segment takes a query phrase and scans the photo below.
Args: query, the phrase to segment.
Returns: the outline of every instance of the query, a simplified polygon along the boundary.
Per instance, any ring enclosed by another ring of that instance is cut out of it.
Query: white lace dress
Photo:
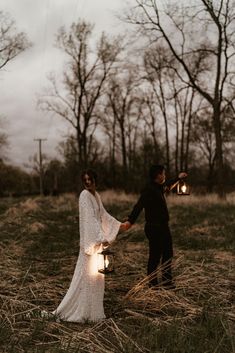
[[[97,267],[98,253],[102,251],[102,247],[101,243],[106,241],[110,243],[114,241],[119,230],[120,222],[107,213],[97,192],[94,197],[88,190],[83,190],[80,195],[79,200],[79,215],[80,237],[80,250],[78,259],[70,286],[65,296],[59,306],[53,313],[63,320],[73,322],[78,322],[91,321],[95,322],[105,318],[103,305],[104,289],[104,275],[98,272]]]

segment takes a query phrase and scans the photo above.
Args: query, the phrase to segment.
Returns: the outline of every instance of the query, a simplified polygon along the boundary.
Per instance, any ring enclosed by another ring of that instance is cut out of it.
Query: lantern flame
[[[109,264],[109,260],[107,258],[104,260],[105,266],[105,268],[107,268]]]
[[[182,188],[181,188],[183,193],[185,193],[187,188],[186,185],[183,185]]]

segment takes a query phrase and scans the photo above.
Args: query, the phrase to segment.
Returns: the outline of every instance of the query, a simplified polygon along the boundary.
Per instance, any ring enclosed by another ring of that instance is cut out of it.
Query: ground
[[[44,318],[40,316],[41,310],[51,311],[55,309],[63,297],[69,285],[77,258],[79,249],[78,214],[76,196],[67,194],[57,197],[38,197],[26,199],[0,199],[0,230],[1,238],[0,249],[1,253],[0,262],[1,275],[0,290],[0,352],[59,353],[71,352],[122,353],[150,352],[155,353],[230,353],[235,351],[234,332],[235,315],[234,310],[234,271],[235,195],[230,195],[226,201],[221,202],[214,196],[169,196],[168,201],[171,218],[170,223],[174,240],[174,273],[177,289],[152,291],[146,284],[146,268],[148,252],[148,245],[143,232],[143,214],[139,219],[137,224],[126,233],[120,234],[112,249],[115,253],[115,272],[106,276],[106,286],[104,303],[107,319],[97,324],[76,324],[57,321],[53,318]],[[101,193],[106,209],[119,220],[123,220],[128,214],[136,199],[136,195],[127,195],[110,191]]]

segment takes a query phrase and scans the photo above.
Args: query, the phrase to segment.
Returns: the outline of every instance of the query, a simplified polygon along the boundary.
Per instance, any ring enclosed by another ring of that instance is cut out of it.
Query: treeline
[[[122,36],[112,37],[103,33],[95,44],[94,26],[82,20],[72,24],[69,29],[61,28],[57,35],[57,47],[67,55],[67,61],[60,80],[51,73],[49,89],[41,95],[38,105],[42,111],[50,112],[67,121],[73,130],[70,137],[60,145],[61,161],[45,161],[41,171],[45,193],[54,193],[66,191],[76,191],[79,187],[79,175],[82,169],[90,166],[98,170],[101,187],[121,188],[130,191],[139,190],[144,184],[149,166],[152,162],[165,164],[168,176],[173,176],[182,171],[189,172],[191,182],[198,190],[216,191],[221,197],[234,186],[235,120],[234,116],[235,108],[235,45],[235,1],[219,1],[195,0],[190,6],[181,1],[158,5],[157,0],[138,0],[135,7],[126,12],[124,20],[137,29],[135,37]]]
[[[97,171],[99,177],[98,190],[113,189],[127,190],[125,192],[139,192],[144,186],[147,180],[149,166],[154,162],[158,163],[161,158],[161,153],[158,158],[153,153],[153,146],[147,141],[136,153],[136,159],[128,173],[124,175],[122,165],[117,163],[116,165],[110,164],[109,158],[101,154],[99,159],[96,159],[91,166]],[[48,195],[57,196],[63,193],[68,192],[80,193],[81,188],[80,175],[82,170],[76,160],[76,155],[70,156],[60,160],[55,159],[43,164],[43,195]],[[0,197],[40,195],[40,173],[36,170],[27,172],[18,167],[12,166],[1,161],[0,164]],[[194,193],[202,193],[215,191],[208,182],[207,170],[206,166],[190,165],[188,181]],[[235,170],[228,165],[226,167],[226,186],[225,191],[230,192],[235,190]],[[176,173],[168,174],[168,177],[174,177]]]
[[[139,45],[128,42],[125,37],[109,37],[103,34],[94,47],[91,40],[94,33],[92,25],[83,21],[73,24],[67,31],[64,27],[58,32],[57,45],[66,54],[68,59],[62,79],[59,83],[52,75],[50,79],[51,88],[39,101],[39,106],[47,112],[55,113],[70,124],[74,133],[66,143],[76,155],[78,168],[100,164],[105,165],[102,171],[113,186],[121,186],[130,189],[139,187],[150,163],[164,163],[169,176],[183,170],[188,172],[196,183],[205,185],[208,191],[216,190],[222,197],[230,183],[229,175],[233,175],[234,162],[235,122],[234,116],[235,106],[234,66],[235,46],[234,48],[235,33],[233,29],[235,22],[234,1],[194,1],[194,6],[189,6],[183,1],[177,3],[168,3],[165,7],[154,0],[148,1],[138,0],[137,6],[126,13],[125,20],[137,28]]]

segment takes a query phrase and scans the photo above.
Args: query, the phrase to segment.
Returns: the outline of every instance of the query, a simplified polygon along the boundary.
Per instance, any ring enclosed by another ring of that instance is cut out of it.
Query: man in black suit
[[[145,233],[149,241],[149,255],[147,273],[149,275],[155,272],[161,261],[162,268],[162,285],[169,289],[176,288],[172,279],[171,263],[173,255],[172,238],[168,223],[169,221],[169,215],[164,193],[173,189],[181,179],[187,177],[187,173],[182,172],[174,179],[166,181],[165,170],[164,165],[153,165],[149,172],[150,182],[142,192],[132,211],[128,217],[127,228],[134,224],[140,213],[144,208],[145,212]],[[150,280],[149,284],[155,288],[158,288],[158,278],[154,275]]]

